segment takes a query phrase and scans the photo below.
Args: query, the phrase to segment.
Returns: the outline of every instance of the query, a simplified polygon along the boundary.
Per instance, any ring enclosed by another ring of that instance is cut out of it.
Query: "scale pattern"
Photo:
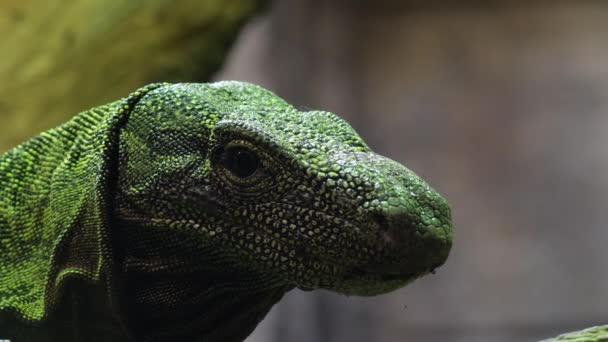
[[[604,325],[602,326],[597,326],[574,332],[572,332],[560,335],[554,338],[541,341],[542,342],[556,342],[560,341],[577,342],[608,342],[608,325]]]
[[[269,91],[254,85],[238,82],[222,82],[210,84],[152,84],[122,100],[81,113],[66,124],[45,132],[0,157],[0,331],[14,325],[14,336],[34,341],[118,340],[167,341],[242,341],[280,298],[290,288],[326,289],[349,295],[374,295],[395,290],[445,263],[453,240],[450,210],[445,200],[410,170],[396,162],[374,153],[348,124],[332,113],[320,111],[299,111]]]

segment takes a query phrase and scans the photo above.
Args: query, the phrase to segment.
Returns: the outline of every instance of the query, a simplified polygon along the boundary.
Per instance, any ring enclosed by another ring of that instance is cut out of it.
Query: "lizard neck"
[[[253,273],[244,271],[235,271],[218,261],[218,256],[213,254],[213,247],[205,248],[193,248],[194,241],[171,231],[165,230],[156,234],[150,234],[149,227],[128,226],[120,229],[124,236],[118,240],[127,242],[121,247],[123,254],[121,271],[122,287],[124,296],[121,300],[126,324],[138,340],[153,341],[177,340],[190,341],[242,341],[250,334],[271,308],[291,287]],[[142,229],[147,229],[149,234],[143,234]]]

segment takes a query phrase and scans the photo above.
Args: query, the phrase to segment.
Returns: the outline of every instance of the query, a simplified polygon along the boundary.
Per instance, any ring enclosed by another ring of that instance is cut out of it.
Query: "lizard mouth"
[[[430,267],[421,267],[417,269],[409,271],[403,271],[395,268],[393,265],[373,264],[361,267],[355,267],[349,272],[347,278],[360,278],[358,279],[373,278],[383,281],[405,280],[417,278],[429,273],[434,274],[436,273],[436,268],[440,267],[443,263],[439,263]]]
[[[383,274],[362,268],[354,268],[343,277],[343,288],[334,288],[334,290],[347,294],[353,294],[365,296],[368,295],[375,295],[392,291],[392,290],[403,286],[408,283],[425,274],[426,273],[419,273]],[[297,287],[303,291],[312,291],[317,288],[301,285]]]
[[[343,278],[344,283],[347,288],[345,293],[365,296],[385,293],[401,287],[429,273],[435,274],[435,269],[443,264],[443,259],[432,259],[421,262],[408,262],[408,260],[418,260],[414,257],[407,257],[399,261],[395,260],[391,262],[382,262],[372,263],[360,266],[355,266],[348,271]]]
[[[424,273],[419,274],[410,272],[411,273],[381,273],[376,270],[371,270],[363,268],[354,268],[349,274],[349,278],[366,279],[373,279],[381,281],[386,281],[388,282],[393,281],[406,280],[416,278]]]
[[[336,291],[347,295],[372,296],[390,292],[404,286],[425,274],[425,272],[383,273],[374,269],[370,269],[363,267],[358,267],[353,269],[344,276],[341,283],[337,287],[333,288]]]

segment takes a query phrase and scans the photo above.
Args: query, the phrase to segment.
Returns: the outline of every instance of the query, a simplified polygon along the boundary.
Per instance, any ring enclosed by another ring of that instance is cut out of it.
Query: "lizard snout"
[[[384,257],[377,261],[364,267],[365,272],[374,273],[385,277],[416,276],[431,272],[446,261],[452,244],[452,224],[449,209],[444,199],[434,192],[426,192],[414,201],[415,205],[392,207],[386,210],[382,210],[372,214],[372,220],[377,224],[380,243],[384,246]]]

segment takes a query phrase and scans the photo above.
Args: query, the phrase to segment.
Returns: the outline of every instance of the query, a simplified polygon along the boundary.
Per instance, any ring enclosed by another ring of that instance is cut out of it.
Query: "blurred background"
[[[608,322],[607,222],[608,212],[608,4],[604,1],[369,1],[292,0],[272,1],[118,1],[110,3],[95,1],[0,1],[0,6],[0,150],[5,150],[22,140],[67,119],[76,112],[123,96],[139,86],[155,80],[194,81],[233,79],[249,81],[267,87],[300,108],[317,108],[335,112],[350,122],[374,150],[403,163],[423,177],[451,203],[455,224],[455,241],[450,259],[438,272],[394,293],[371,298],[346,297],[324,291],[304,292],[293,290],[275,307],[247,342],[533,341],[567,331]],[[78,10],[97,14],[83,17]]]

